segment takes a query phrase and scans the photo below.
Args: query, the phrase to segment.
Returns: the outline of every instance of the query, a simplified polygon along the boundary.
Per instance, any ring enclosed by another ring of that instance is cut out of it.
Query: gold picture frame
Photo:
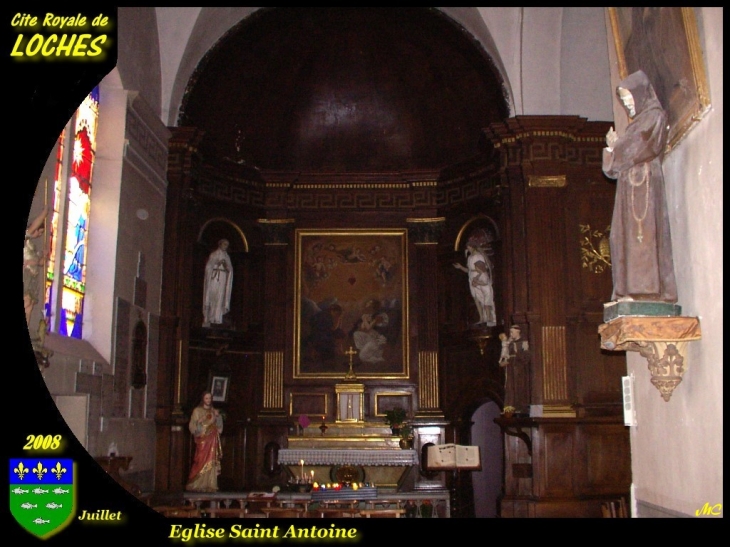
[[[344,378],[349,370],[349,361],[353,359],[353,371],[357,378],[397,379],[409,377],[407,229],[296,229],[294,331],[294,378]]]
[[[608,9],[616,52],[620,79],[622,80],[635,71],[642,70],[647,74],[668,117],[669,129],[667,152],[674,148],[693,126],[701,119],[711,106],[704,64],[694,8],[664,7],[614,7]]]

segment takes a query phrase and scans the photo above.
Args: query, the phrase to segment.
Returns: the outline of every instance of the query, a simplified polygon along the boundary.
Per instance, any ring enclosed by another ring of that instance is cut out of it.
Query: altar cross
[[[355,351],[351,345],[349,349],[350,350],[343,352],[349,356],[349,372],[345,375],[345,379],[356,379],[356,376],[353,370],[353,357],[359,352]]]

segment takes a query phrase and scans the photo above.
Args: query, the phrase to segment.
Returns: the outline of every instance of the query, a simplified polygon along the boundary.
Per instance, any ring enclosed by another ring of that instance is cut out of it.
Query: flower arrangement
[[[301,414],[295,424],[296,433],[299,435],[304,435],[304,431],[311,423],[309,417],[305,414]]]
[[[504,416],[508,417],[512,415],[516,410],[517,409],[513,406],[508,405],[503,408],[502,413]]]
[[[400,429],[403,423],[407,417],[407,413],[403,408],[399,406],[385,412],[385,422],[393,429]]]
[[[397,434],[400,436],[399,445],[402,449],[412,449],[414,440],[414,431],[412,426],[408,424],[402,424]]]
[[[400,431],[400,436],[402,439],[411,440],[414,438],[414,431],[412,426],[405,424],[401,426]]]

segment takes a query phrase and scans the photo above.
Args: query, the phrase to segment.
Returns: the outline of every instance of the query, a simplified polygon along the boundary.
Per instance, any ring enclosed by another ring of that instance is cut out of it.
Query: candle
[[[310,470],[311,482],[313,482],[314,476],[314,470]]]
[[[304,459],[300,460],[301,472],[301,479],[304,480]]]

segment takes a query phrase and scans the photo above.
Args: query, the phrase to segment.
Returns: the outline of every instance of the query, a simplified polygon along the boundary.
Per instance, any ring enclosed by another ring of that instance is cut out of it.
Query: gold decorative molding
[[[438,223],[445,222],[446,217],[432,217],[428,218],[406,218],[406,223]]]
[[[421,351],[418,353],[419,371],[419,407],[427,409],[439,408],[438,370],[438,353],[435,351]]]
[[[289,416],[295,416],[295,398],[299,399],[310,398],[322,398],[322,412],[317,412],[313,413],[309,412],[305,414],[310,417],[318,417],[329,415],[329,396],[327,393],[309,392],[291,392],[289,396]],[[297,416],[302,413],[297,412]]]
[[[536,137],[557,137],[564,138],[571,141],[578,142],[604,142],[605,138],[601,137],[575,136],[577,135],[562,131],[554,131],[539,130],[535,131],[528,131],[519,133],[513,136],[503,138],[498,142],[495,143],[495,148],[499,148],[502,144],[510,144],[524,139]]]
[[[480,221],[487,221],[491,226],[491,231],[493,235],[494,242],[499,239],[499,230],[495,221],[486,215],[480,213],[466,221],[461,227],[455,239],[454,246],[454,251],[460,251],[461,241],[464,236],[467,229],[471,224]]]
[[[244,248],[244,252],[249,252],[249,245],[245,234],[241,228],[234,222],[224,217],[215,217],[206,221],[200,229],[198,233],[197,241],[200,242],[202,241],[202,237],[204,233],[206,228],[213,223],[218,222],[227,224],[231,226],[238,234],[240,238]]]
[[[610,235],[611,225],[607,226],[603,231],[593,230],[589,224],[579,224],[579,228],[581,235],[580,246],[581,244],[581,257],[582,267],[587,269],[593,273],[599,274],[604,272],[606,268],[611,268],[610,243],[609,239]]]
[[[256,222],[263,224],[293,224],[296,220],[292,218],[286,219],[271,219],[261,218],[256,220],[258,221]]]
[[[561,417],[567,417],[576,418],[576,411],[572,406],[564,404],[544,404],[542,410],[542,417],[550,417],[554,418]]]
[[[336,189],[407,189],[411,187],[411,183],[331,183],[318,183],[314,184],[310,183],[306,183],[302,184],[295,184],[294,189],[323,189],[327,190]]]
[[[345,423],[347,422],[364,423],[364,394],[365,388],[364,384],[356,383],[335,384],[336,400],[336,423]]]
[[[174,415],[183,415],[182,404],[182,380],[183,358],[183,354],[184,340],[179,338],[177,346],[177,352],[175,382],[175,396],[172,413]]]
[[[601,337],[601,348],[612,351],[636,351],[647,360],[652,384],[659,390],[664,401],[668,402],[674,390],[679,384],[688,367],[686,360],[686,350],[688,342],[702,339],[699,319],[694,317],[642,317],[638,316],[628,317],[624,316],[600,325],[598,331]]]
[[[406,222],[408,225],[409,236],[415,245],[437,245],[442,234],[446,219],[445,217],[433,217],[429,218],[407,218]]]
[[[556,175],[552,176],[548,175],[541,176],[533,175],[528,176],[528,187],[563,187],[567,186],[567,180],[566,175]]]
[[[264,378],[263,387],[264,391],[263,398],[263,405],[264,409],[279,409],[283,408],[283,375],[284,351],[274,351],[272,352],[264,352]]]
[[[550,401],[564,401],[568,399],[567,373],[566,336],[566,326],[542,326],[542,335],[543,385],[543,393],[546,404]]]
[[[413,409],[412,393],[408,391],[381,391],[373,393],[374,401],[374,416],[379,417],[385,417],[385,411],[381,410],[381,406],[380,400],[389,397],[408,397],[408,402],[406,410],[410,415]]]

